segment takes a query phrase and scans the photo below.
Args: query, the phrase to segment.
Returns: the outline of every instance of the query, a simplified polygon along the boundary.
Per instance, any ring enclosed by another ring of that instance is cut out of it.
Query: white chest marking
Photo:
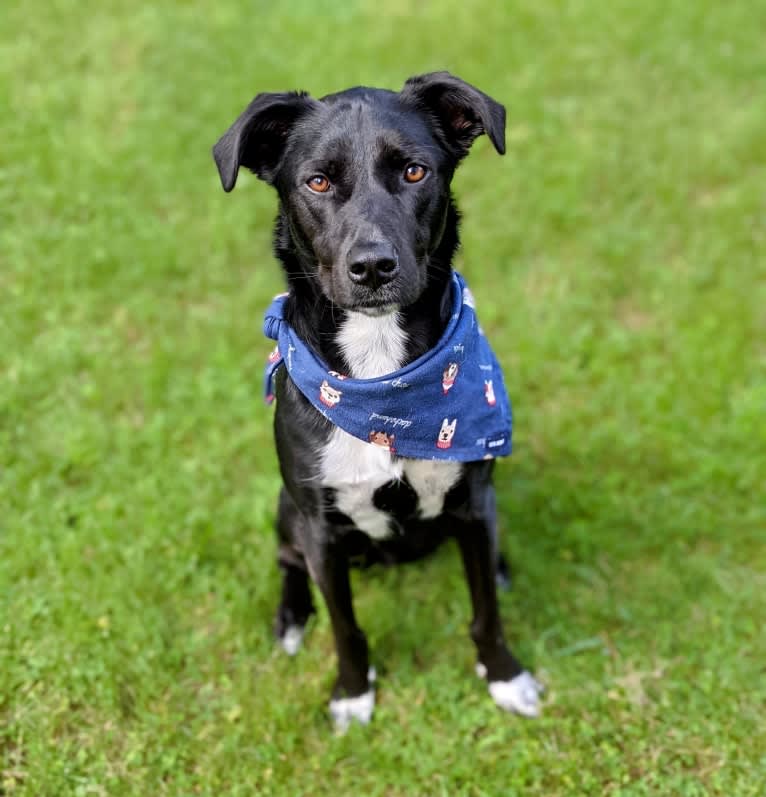
[[[445,495],[449,490],[459,479],[462,472],[462,466],[460,462],[445,461],[405,460],[404,470],[406,477],[418,496],[420,516],[427,519],[436,517],[442,512]]]
[[[461,476],[462,466],[460,462],[396,459],[386,450],[358,439],[336,427],[323,453],[321,472],[322,485],[336,489],[336,505],[339,511],[347,515],[359,529],[374,539],[383,539],[391,535],[389,516],[374,506],[373,497],[376,490],[388,482],[406,477],[417,495],[420,518],[435,518],[442,512],[445,495]]]
[[[381,539],[390,535],[389,517],[373,505],[373,496],[376,489],[389,481],[402,478],[403,466],[401,462],[393,462],[391,454],[383,448],[364,442],[336,428],[322,455],[321,474],[322,485],[336,489],[336,507],[351,519],[357,527],[373,538]],[[351,376],[360,379],[379,377],[399,369],[405,357],[406,332],[400,327],[398,313],[394,312],[380,316],[371,316],[361,312],[348,311],[337,337],[337,341],[349,366]]]
[[[398,312],[394,312],[381,316],[371,316],[360,312],[348,311],[346,319],[340,329],[337,340],[351,371],[350,375],[358,379],[376,378],[391,373],[401,367],[405,356],[406,333],[400,325]]]
[[[322,455],[321,470],[321,485],[336,489],[336,503],[338,510],[347,515],[360,530],[378,540],[390,535],[391,529],[388,515],[373,505],[373,496],[376,489],[393,480],[400,480],[405,475],[418,496],[420,517],[433,518],[441,514],[445,494],[458,480],[462,471],[462,464],[455,462],[394,459],[386,449],[355,438],[336,427]],[[358,312],[347,312],[347,317],[339,331],[337,341],[349,366],[351,376],[360,379],[379,377],[396,371],[404,361],[407,335],[400,325],[397,312],[381,316],[371,316]]]
[[[373,496],[376,489],[389,481],[402,478],[404,465],[401,460],[394,462],[390,453],[384,449],[358,439],[335,427],[329,442],[322,455],[321,476],[322,485],[336,489],[336,503],[338,510],[347,515],[359,529],[375,539],[381,539],[390,535],[389,516],[373,505]]]

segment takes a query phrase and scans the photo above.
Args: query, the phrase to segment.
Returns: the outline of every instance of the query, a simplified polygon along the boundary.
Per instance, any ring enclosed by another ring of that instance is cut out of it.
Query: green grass
[[[763,795],[766,788],[766,422],[766,114],[766,5],[758,2],[462,2],[160,3],[5,2],[0,45],[0,788],[5,797],[88,795],[622,795]],[[271,411],[260,403],[262,361],[269,348],[260,331],[261,312],[282,281],[269,249],[275,201],[269,188],[244,175],[230,197],[221,192],[209,148],[256,91],[307,88],[317,95],[358,83],[398,88],[409,74],[447,67],[508,105],[508,155],[500,160],[483,138],[456,177],[455,190],[464,215],[461,267],[478,297],[480,315],[504,364],[517,418],[515,455],[498,468],[501,521],[516,583],[502,601],[508,637],[549,686],[543,719],[530,723],[497,711],[472,673],[468,595],[453,547],[419,566],[354,575],[356,604],[381,676],[375,721],[340,738],[332,734],[324,706],[335,671],[327,613],[320,611],[302,655],[289,661],[275,650],[270,628],[278,590],[272,522],[279,481],[271,437]]]

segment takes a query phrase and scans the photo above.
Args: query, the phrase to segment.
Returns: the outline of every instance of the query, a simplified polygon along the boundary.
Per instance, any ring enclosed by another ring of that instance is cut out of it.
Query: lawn
[[[163,2],[6,0],[0,36],[0,784],[2,797],[330,795],[471,795],[762,796],[766,791],[766,292],[766,4],[756,0],[459,2]],[[320,611],[301,654],[290,661],[275,648],[270,630],[279,587],[272,527],[279,480],[271,436],[272,411],[261,403],[262,312],[283,283],[269,247],[275,204],[271,189],[245,174],[232,195],[222,193],[209,148],[257,91],[304,88],[318,95],[357,84],[399,88],[408,75],[443,68],[462,76],[508,106],[508,154],[501,160],[484,137],[455,177],[455,192],[465,218],[458,265],[472,284],[482,321],[502,361],[515,410],[515,454],[497,469],[501,524],[515,579],[502,604],[508,638],[548,687],[542,719],[530,722],[498,711],[473,673],[469,599],[456,550],[449,546],[421,565],[354,574],[356,605],[380,674],[375,722],[335,737],[325,709],[335,665],[327,613]]]

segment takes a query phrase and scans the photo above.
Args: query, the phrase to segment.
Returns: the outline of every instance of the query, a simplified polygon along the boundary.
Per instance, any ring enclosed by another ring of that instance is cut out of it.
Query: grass
[[[513,2],[371,3],[83,3],[10,0],[4,7],[0,51],[0,545],[0,793],[6,797],[85,795],[683,795],[763,796],[766,780],[766,509],[766,297],[764,184],[766,180],[766,6],[756,2]],[[375,722],[337,738],[324,711],[334,667],[328,617],[321,611],[302,655],[288,661],[275,650],[270,629],[278,588],[272,521],[279,482],[270,429],[271,410],[261,405],[261,312],[282,283],[268,244],[275,202],[269,188],[245,176],[231,196],[222,194],[209,148],[255,92],[303,87],[317,95],[358,83],[398,88],[409,74],[447,67],[508,105],[508,155],[500,160],[483,138],[457,176],[455,190],[464,215],[461,267],[478,297],[480,314],[506,369],[516,413],[516,454],[498,469],[501,521],[515,572],[514,589],[502,598],[507,630],[516,650],[550,686],[542,720],[529,723],[497,711],[472,673],[468,596],[454,548],[416,567],[355,575],[356,604],[382,678]]]

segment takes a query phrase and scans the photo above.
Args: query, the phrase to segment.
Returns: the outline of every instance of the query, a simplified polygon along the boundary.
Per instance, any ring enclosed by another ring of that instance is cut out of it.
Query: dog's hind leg
[[[295,655],[300,648],[308,619],[315,611],[312,599],[308,573],[303,555],[294,547],[293,540],[300,539],[300,525],[303,521],[298,510],[284,487],[279,499],[277,526],[279,540],[278,563],[282,573],[282,583],[281,598],[275,620],[275,633],[282,647],[288,655]]]

